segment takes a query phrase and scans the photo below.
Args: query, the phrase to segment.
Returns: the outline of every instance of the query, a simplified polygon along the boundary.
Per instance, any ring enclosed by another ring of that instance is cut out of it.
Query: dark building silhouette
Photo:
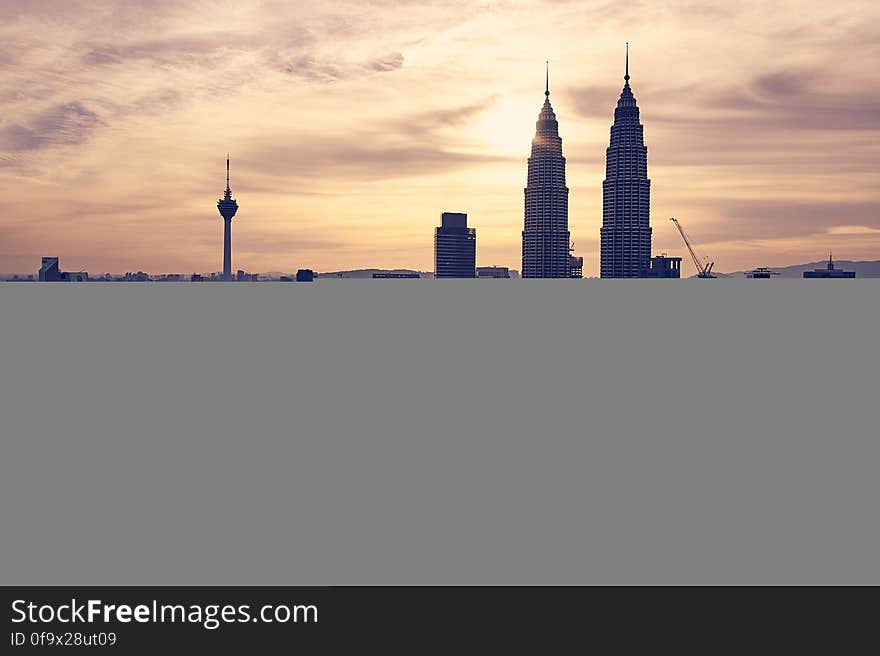
[[[614,122],[610,131],[610,144],[606,152],[606,178],[603,184],[603,224],[600,230],[600,272],[602,278],[638,278],[642,272],[650,269],[651,238],[652,232],[649,221],[650,211],[650,181],[647,176],[647,149],[644,144],[643,128],[639,119],[639,109],[629,84],[628,59],[628,47],[627,43],[625,83],[614,113]]]
[[[295,279],[298,282],[310,282],[314,281],[315,277],[315,272],[310,269],[299,269],[296,274]]]
[[[490,267],[478,267],[476,271],[478,278],[496,279],[510,279],[510,273],[508,267],[492,266]]]
[[[778,276],[781,274],[766,267],[759,267],[750,271],[744,272],[745,278],[758,279],[769,279],[773,276]]]
[[[803,271],[803,278],[815,279],[818,278],[830,279],[831,278],[840,279],[844,278],[848,279],[852,279],[856,277],[856,271],[846,271],[838,269],[835,269],[831,254],[829,254],[829,259],[825,269],[816,269],[812,271]]]
[[[668,257],[665,255],[655,256],[651,258],[648,268],[642,271],[641,277],[648,278],[671,278],[678,279],[681,275],[681,264],[682,258],[678,257]]]
[[[527,186],[524,191],[524,229],[522,233],[522,278],[566,278],[570,276],[569,263],[568,195],[565,170],[566,163],[562,153],[562,140],[558,133],[558,123],[549,99],[549,70],[548,66],[545,89],[545,100],[538,119],[528,162]]]
[[[58,257],[42,257],[41,267],[38,273],[38,280],[42,282],[61,281],[61,277],[60,266]]]
[[[574,243],[572,243],[569,249],[569,277],[579,279],[583,278],[583,256],[574,256]]]
[[[42,257],[41,262],[41,267],[38,273],[38,280],[44,282],[55,282],[59,281],[68,282],[84,282],[89,280],[89,276],[87,272],[83,271],[73,272],[65,272],[60,270],[60,259],[57,257]]]
[[[219,211],[224,221],[224,239],[223,280],[232,280],[231,243],[231,222],[237,211],[238,207],[236,200],[232,198],[229,182],[229,176],[230,160],[227,156],[227,183],[223,199],[218,200],[217,205]]]
[[[467,214],[461,213],[443,212],[441,218],[441,226],[435,229],[435,278],[475,278],[476,246],[476,229],[467,227]]]

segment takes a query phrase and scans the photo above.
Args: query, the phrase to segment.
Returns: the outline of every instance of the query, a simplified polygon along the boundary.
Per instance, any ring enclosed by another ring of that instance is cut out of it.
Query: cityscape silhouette
[[[624,24],[589,0],[551,4],[530,0],[497,6],[479,3],[466,13],[451,2],[368,5],[354,15],[336,0],[304,13],[293,6],[262,12],[254,0],[242,0],[234,17],[186,2],[153,7],[146,22],[135,3],[25,4],[4,14],[0,77],[14,92],[4,97],[0,137],[0,189],[7,204],[0,223],[0,278],[37,279],[43,257],[59,257],[59,270],[79,279],[241,280],[293,278],[299,268],[325,273],[416,271],[429,278],[436,268],[431,236],[444,212],[463,212],[478,235],[475,268],[505,266],[512,277],[692,277],[710,260],[717,277],[765,268],[822,267],[830,250],[844,269],[868,276],[868,268],[845,263],[876,261],[880,246],[874,139],[878,124],[872,71],[855,86],[839,73],[871,59],[873,44],[857,26],[875,23],[877,9],[807,2],[780,50],[777,25],[793,23],[781,8],[732,10],[710,0],[699,13],[674,4],[640,14]],[[235,199],[246,209],[218,225],[212,208],[221,156],[232,151]],[[669,218],[675,216],[687,231],[690,248]]]
[[[605,179],[602,184],[603,206],[599,259],[601,278],[681,278],[681,258],[651,252],[652,237],[650,196],[652,183],[648,177],[647,149],[638,105],[630,84],[630,44],[626,43],[623,87],[614,110],[606,159]],[[575,257],[568,224],[569,189],[566,183],[566,165],[557,117],[550,101],[550,73],[548,60],[545,65],[544,103],[539,113],[527,163],[527,184],[524,190],[524,212],[521,270],[521,278],[582,278],[583,257]],[[479,275],[477,265],[476,229],[468,226],[468,214],[443,211],[441,224],[434,233],[434,270],[425,274],[438,278],[510,278],[509,267],[496,276],[495,267],[483,267]],[[240,269],[233,275],[231,223],[240,208],[230,188],[230,158],[226,157],[226,185],[223,198],[217,200],[217,208],[223,220],[222,272],[206,275],[194,273],[188,278],[179,274],[151,276],[141,271],[116,277],[106,274],[99,280],[199,282],[205,280],[258,282],[261,275]],[[90,277],[86,271],[66,272],[61,270],[59,256],[44,256],[36,278],[40,281],[88,281]],[[676,219],[671,218],[693,260],[697,278],[717,278],[711,272],[714,262],[702,263],[696,254],[690,239]],[[835,269],[830,256],[827,267],[803,272],[803,278],[853,279],[857,272]],[[420,271],[368,271],[374,279],[420,278]],[[295,275],[277,275],[279,281],[313,282],[316,276],[312,269],[299,269]],[[767,279],[781,274],[766,267],[759,267],[742,273],[746,278]],[[345,272],[335,272],[329,277],[346,277]]]

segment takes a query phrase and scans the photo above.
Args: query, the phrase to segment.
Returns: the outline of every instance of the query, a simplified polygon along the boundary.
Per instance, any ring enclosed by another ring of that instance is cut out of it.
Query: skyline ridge
[[[426,269],[419,269],[403,266],[386,268],[365,266],[352,269],[335,269],[315,271],[317,277],[324,278],[340,274],[354,274],[380,272],[408,272],[432,275],[433,271]],[[861,260],[839,259],[834,261],[835,266],[855,268],[859,274],[857,278],[880,278],[880,259],[872,260]],[[770,269],[780,272],[782,278],[800,278],[800,275],[785,275],[789,273],[799,274],[803,271],[826,266],[829,260],[822,258],[817,260],[782,266],[771,262],[765,266]],[[222,275],[222,271],[199,270],[186,272],[180,271],[159,271],[143,272],[152,277],[173,276],[187,276],[194,274],[205,276]],[[291,276],[299,265],[289,270],[264,270],[247,273],[251,275],[264,276],[273,279],[283,276]],[[0,277],[12,282],[12,276],[19,276],[18,280],[25,281],[27,275],[36,276],[32,271],[0,271]],[[739,278],[748,271],[744,269],[732,271],[712,271],[720,278]],[[121,277],[134,271],[114,271],[112,272],[90,273],[89,281],[100,281],[100,277],[107,273],[113,276]],[[521,278],[519,269],[504,267],[509,269],[512,279]],[[584,279],[599,280],[599,276],[584,276]],[[696,274],[688,274],[681,278],[696,278]],[[500,265],[480,265],[480,268]]]

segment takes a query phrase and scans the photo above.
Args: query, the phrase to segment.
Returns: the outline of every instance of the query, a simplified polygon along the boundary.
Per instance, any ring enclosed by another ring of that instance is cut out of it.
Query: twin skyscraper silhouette
[[[647,150],[637,104],[629,83],[629,45],[627,43],[624,86],[615,109],[609,145],[606,151],[606,175],[603,185],[603,223],[600,232],[600,270],[602,278],[634,278],[651,276],[650,181],[647,176]],[[545,101],[539,115],[528,164],[527,186],[524,191],[524,228],[522,234],[522,277],[527,278],[567,278],[572,276],[568,219],[568,188],[566,184],[566,165],[556,116],[550,102],[549,69],[548,65],[545,90]]]

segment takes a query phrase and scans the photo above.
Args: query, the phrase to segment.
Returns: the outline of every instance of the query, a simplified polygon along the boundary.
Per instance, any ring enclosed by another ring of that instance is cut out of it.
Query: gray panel
[[[0,524],[2,531],[1,583],[13,584],[272,584],[877,583],[878,505],[878,322],[880,286],[873,281],[431,281],[321,281],[315,283],[89,284],[0,284]]]

